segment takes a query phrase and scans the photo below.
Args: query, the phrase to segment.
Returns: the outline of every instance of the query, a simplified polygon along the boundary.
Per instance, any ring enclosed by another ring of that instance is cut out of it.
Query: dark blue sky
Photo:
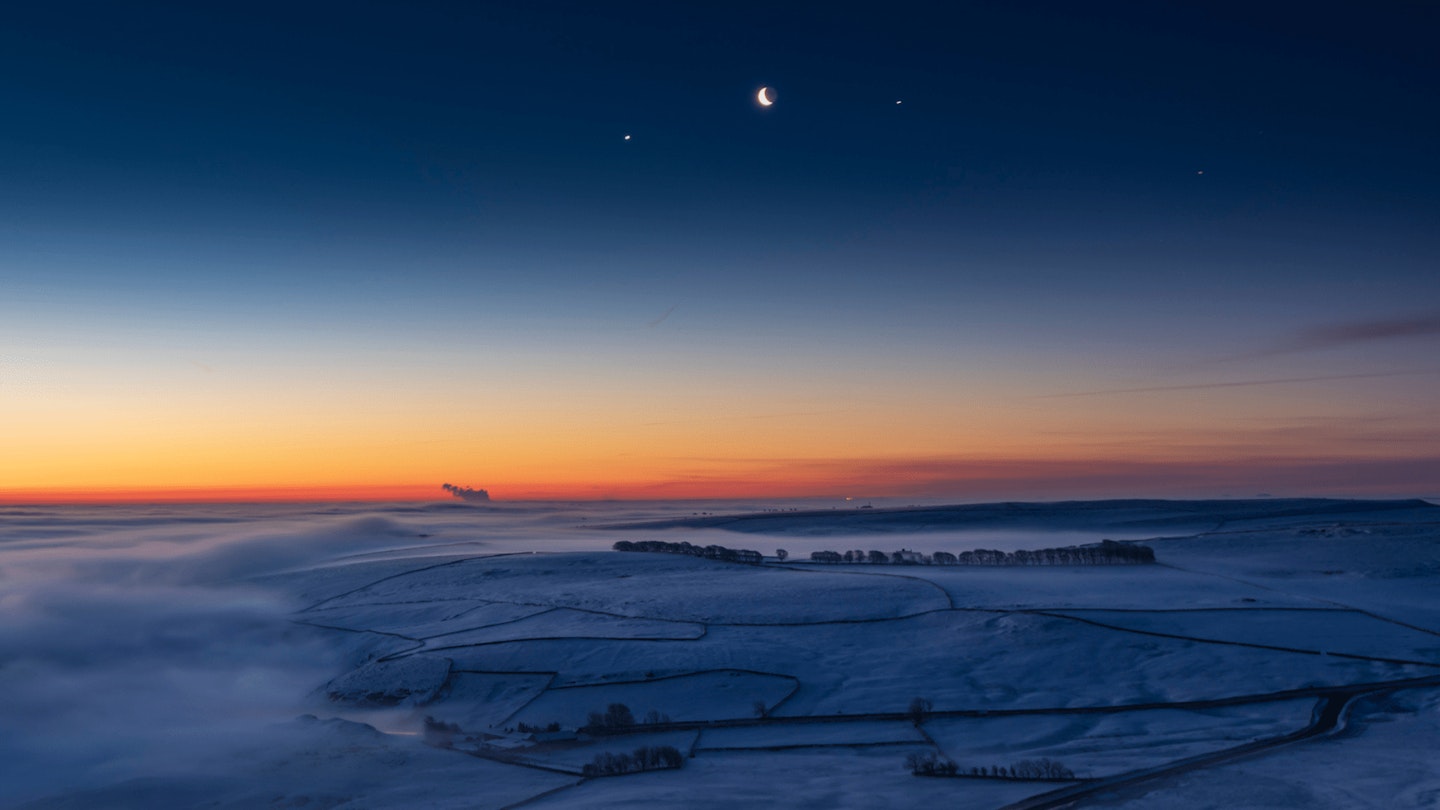
[[[728,228],[771,225],[756,241],[800,246],[864,229],[878,215],[904,215],[915,237],[942,238],[946,218],[982,217],[991,229],[1069,233],[1154,231],[1199,237],[1270,230],[1299,239],[1381,222],[1399,238],[1421,243],[1435,215],[1437,74],[1433,4],[1394,4],[1360,12],[1352,5],[1226,9],[1207,2],[1186,10],[1151,3],[827,4],[806,10],[726,3],[699,10],[688,4],[251,4],[229,7],[57,3],[7,10],[3,23],[5,209],[33,222],[87,215],[122,226],[163,216],[182,228],[237,221],[261,228],[323,227],[373,237],[467,239],[493,228],[547,229],[561,219],[601,245],[638,235],[635,217],[671,226],[668,238],[731,245]],[[776,86],[782,103],[762,116],[750,105],[755,87]]]
[[[780,392],[775,381],[858,368],[884,375],[896,398],[941,411],[965,390],[999,397],[1427,369],[1440,305],[1440,178],[1436,4],[904,3],[850,4],[346,3],[342,4],[23,4],[0,13],[0,306],[16,356],[64,369],[97,344],[162,367],[183,344],[190,364],[264,366],[284,351],[364,380],[444,365],[493,382],[501,365],[561,377],[583,367],[664,375],[714,367],[742,380],[758,364],[754,410],[875,405],[849,398],[830,375]],[[1386,337],[1314,351],[1271,352],[1314,331],[1377,323]],[[1434,374],[1387,387],[1386,418],[1420,419],[1412,403]],[[1231,402],[1194,416],[1195,432],[1227,413],[1279,407]],[[964,454],[965,438],[938,438],[936,454]],[[753,100],[759,86],[773,86],[779,103],[762,111]],[[1326,396],[1356,403],[1365,393],[1349,389]]]

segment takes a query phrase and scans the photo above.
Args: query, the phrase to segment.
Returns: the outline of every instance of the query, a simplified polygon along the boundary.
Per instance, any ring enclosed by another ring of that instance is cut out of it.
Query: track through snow
[[[1334,732],[1339,728],[1347,710],[1359,697],[1391,693],[1404,689],[1440,686],[1440,675],[1401,683],[1381,684],[1330,690],[1321,695],[1311,723],[1303,729],[1278,737],[1255,741],[1218,752],[1196,756],[1155,767],[1066,787],[1006,805],[998,810],[1049,810],[1080,806],[1088,798],[1104,796],[1109,797],[1122,791],[1246,757],[1253,756]]]

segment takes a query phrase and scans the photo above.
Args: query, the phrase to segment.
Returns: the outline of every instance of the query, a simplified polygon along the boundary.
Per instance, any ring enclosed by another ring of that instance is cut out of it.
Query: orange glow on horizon
[[[842,497],[1037,500],[1107,497],[1250,497],[1261,491],[1305,495],[1411,495],[1440,490],[1440,465],[1434,458],[1272,457],[1267,458],[1130,460],[1107,458],[994,459],[918,458],[820,459],[776,461],[699,461],[585,477],[572,467],[568,475],[509,480],[454,477],[452,484],[487,489],[495,503],[522,501],[679,500]],[[451,500],[438,479],[428,483],[347,484],[331,482],[273,486],[205,486],[0,488],[0,504],[380,502],[441,502]]]
[[[1043,393],[1096,387],[1083,381],[983,370],[972,379],[928,366],[807,367],[801,374],[761,357],[710,367],[625,365],[624,369],[562,357],[511,360],[501,375],[457,374],[448,362],[330,367],[277,358],[223,375],[195,374],[190,366],[137,368],[109,355],[39,367],[54,375],[0,398],[0,503],[154,503],[354,501],[443,501],[442,482],[488,489],[495,501],[881,497],[1039,499],[1107,496],[1246,494],[1282,489],[1311,492],[1440,491],[1427,410],[1375,424],[1361,406],[1338,394],[1293,417],[1294,399],[1263,387],[1222,388],[1198,397],[1191,391],[1162,391],[1115,402],[1106,397],[1054,398]]]
[[[445,496],[438,487],[411,485],[349,487],[331,486],[260,487],[164,487],[17,489],[0,489],[0,505],[49,505],[207,503],[294,503],[317,502],[379,502],[443,500]]]

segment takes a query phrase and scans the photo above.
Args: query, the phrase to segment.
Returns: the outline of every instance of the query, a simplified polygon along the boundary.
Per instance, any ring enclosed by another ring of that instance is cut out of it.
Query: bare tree
[[[606,725],[611,728],[622,728],[633,726],[635,722],[633,714],[628,706],[622,703],[613,703],[608,705],[605,714]]]
[[[942,758],[933,752],[912,752],[906,756],[905,763],[914,775],[927,776],[954,776],[958,771],[958,767],[955,762],[946,758]]]
[[[910,703],[907,710],[907,714],[912,722],[918,726],[924,720],[926,715],[932,710],[933,706],[932,702],[928,699],[917,696]]]
[[[673,746],[646,746],[635,749],[631,754],[604,752],[596,755],[594,759],[582,768],[582,774],[588,777],[617,775],[626,773],[657,769],[680,768],[683,763],[683,755]]]

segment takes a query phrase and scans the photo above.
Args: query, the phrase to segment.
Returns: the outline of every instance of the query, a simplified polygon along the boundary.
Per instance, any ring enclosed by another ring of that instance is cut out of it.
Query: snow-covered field
[[[925,730],[960,766],[983,766],[1047,757],[1064,763],[1082,777],[1109,776],[1211,751],[1222,750],[1250,740],[1280,735],[1304,726],[1310,721],[1314,700],[1302,699],[1201,710],[1159,709],[1100,714],[1032,715],[974,718],[938,718],[925,723]]]
[[[1269,810],[1273,808],[1366,808],[1376,810],[1399,808],[1432,808],[1440,805],[1440,770],[1436,752],[1440,734],[1440,691],[1433,689],[1398,692],[1380,699],[1361,699],[1351,714],[1351,728],[1332,737],[1265,756],[1244,760],[1127,791],[1123,798],[1104,803],[1103,807],[1136,810],[1158,807],[1192,810],[1227,807],[1236,810]]]
[[[795,690],[798,684],[790,677],[761,673],[726,670],[679,675],[644,681],[582,686],[557,686],[527,706],[513,720],[541,726],[556,721],[569,729],[585,725],[588,713],[603,710],[611,704],[622,703],[632,708],[638,722],[653,710],[675,721],[716,720],[747,717],[754,714],[754,704],[759,701],[769,708],[781,702]]]
[[[1440,636],[1384,620],[1358,611],[1338,609],[1280,609],[1257,608],[1241,610],[1118,611],[1100,610],[1071,610],[1061,614],[1104,625],[1156,634],[1316,652],[1321,654],[1404,660],[1440,664]]]
[[[1433,758],[1440,672],[1440,509],[1416,502],[1260,501],[1141,501],[886,510],[835,509],[823,504],[706,503],[205,507],[37,507],[0,509],[0,762],[0,807],[632,807],[1001,807],[1064,785],[1016,778],[912,777],[905,756],[935,754],[969,771],[1049,758],[1084,781],[1158,769],[1154,778],[1079,800],[1179,807],[1430,807],[1440,796],[1440,761]],[[1043,548],[1105,538],[1152,538],[1157,565],[1049,567],[811,564],[809,550]],[[609,551],[618,540],[657,539],[792,553],[755,567],[679,555]],[[675,746],[683,768],[580,778],[585,764],[644,746]],[[621,704],[635,722],[598,731],[581,726]],[[1259,740],[1275,746],[1222,762],[1225,750]]]

